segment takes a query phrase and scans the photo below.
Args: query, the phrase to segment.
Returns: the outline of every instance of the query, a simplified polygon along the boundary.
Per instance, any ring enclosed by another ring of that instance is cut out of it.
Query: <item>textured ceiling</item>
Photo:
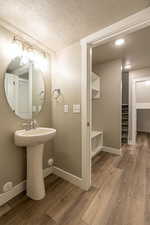
[[[117,47],[115,46],[114,41],[112,41],[106,44],[93,48],[93,55],[92,59],[93,61],[93,65],[102,63],[121,58],[124,64],[130,63],[132,67],[132,70],[146,68],[146,67],[150,67],[150,27],[148,27],[143,29],[136,32],[130,34],[124,37],[121,37],[125,39],[125,43],[123,46]]]
[[[42,42],[50,48],[56,51],[67,46],[91,33],[96,31],[119,20],[132,14],[148,6],[149,4],[149,0],[0,0],[0,17],[20,29],[29,34],[36,39]]]

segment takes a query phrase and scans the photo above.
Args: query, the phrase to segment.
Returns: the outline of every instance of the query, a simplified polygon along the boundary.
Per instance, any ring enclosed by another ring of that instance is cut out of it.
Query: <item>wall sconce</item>
[[[56,101],[60,103],[61,102],[63,101],[63,96],[60,89],[54,89],[52,92],[52,96]]]

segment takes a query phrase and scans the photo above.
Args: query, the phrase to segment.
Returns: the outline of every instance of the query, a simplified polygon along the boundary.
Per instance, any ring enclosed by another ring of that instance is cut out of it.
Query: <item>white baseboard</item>
[[[4,205],[6,203],[13,198],[25,190],[26,186],[26,182],[25,180],[23,181],[12,188],[12,190],[4,193],[0,194],[0,206]]]
[[[70,173],[63,170],[59,168],[54,166],[53,169],[53,173],[58,176],[65,180],[69,181],[71,183],[81,188],[82,188],[82,178],[76,177],[78,176],[73,175]]]
[[[122,150],[120,149],[110,147],[106,146],[103,146],[102,151],[114,154],[119,155],[123,154],[122,153]]]
[[[53,173],[53,167],[48,167],[47,169],[46,167],[43,171],[44,178],[45,178],[51,174]]]
[[[141,130],[136,131],[142,133],[148,133],[149,134],[150,133],[149,129],[148,131]]]
[[[128,140],[128,144],[131,145],[132,145],[133,141],[132,140]]]
[[[22,192],[26,189],[26,180],[23,181],[12,188],[12,190],[5,193],[0,194],[0,206],[4,205],[6,203],[13,198]],[[51,174],[53,170],[53,168],[51,167],[49,168],[47,168],[43,170],[44,178]]]
[[[135,144],[133,140],[129,140],[128,143],[130,145],[135,145],[136,143]]]

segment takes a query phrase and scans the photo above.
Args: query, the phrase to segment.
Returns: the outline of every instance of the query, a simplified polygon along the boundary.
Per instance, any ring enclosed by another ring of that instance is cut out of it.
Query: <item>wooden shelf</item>
[[[128,129],[126,128],[122,128],[123,133],[124,132],[128,132]]]
[[[127,143],[128,139],[128,104],[122,104],[122,135],[121,140],[122,138],[122,143]]]
[[[93,132],[92,130],[91,138],[95,138],[96,136],[101,135],[104,133],[101,131],[94,130]]]
[[[92,157],[93,157],[99,153],[102,149],[102,146],[98,146],[98,147],[92,150],[91,158]]]
[[[92,130],[91,133],[92,150],[91,151],[91,158],[93,157],[100,152],[103,146],[103,131],[97,130]]]
[[[123,135],[122,138],[124,138],[128,137],[128,134],[127,133]]]
[[[150,109],[150,103],[136,103],[136,109]]]
[[[99,76],[93,72],[92,73],[92,99],[95,99],[100,98],[100,76]]]
[[[97,92],[99,92],[99,89],[93,88],[92,87],[92,91]]]

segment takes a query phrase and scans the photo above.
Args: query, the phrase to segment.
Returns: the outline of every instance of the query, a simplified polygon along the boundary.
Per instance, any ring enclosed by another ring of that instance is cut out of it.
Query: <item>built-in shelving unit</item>
[[[95,99],[100,98],[100,75],[99,77],[96,73],[92,72],[92,99]]]
[[[149,103],[143,102],[145,103],[136,103],[136,109],[150,109],[150,103]]]
[[[93,157],[99,153],[102,149],[103,145],[103,133],[102,131],[94,130],[91,132],[92,150],[91,158],[92,157]]]
[[[122,144],[128,143],[128,104],[123,104],[122,107],[122,140],[121,138]]]
[[[92,150],[91,154],[91,158],[92,158],[96,155],[102,150],[103,144],[103,131],[97,130],[92,130],[91,135]],[[101,87],[100,83],[101,79],[96,73],[92,72],[91,76],[92,82],[92,99],[96,99],[100,98],[101,92],[100,87]]]

